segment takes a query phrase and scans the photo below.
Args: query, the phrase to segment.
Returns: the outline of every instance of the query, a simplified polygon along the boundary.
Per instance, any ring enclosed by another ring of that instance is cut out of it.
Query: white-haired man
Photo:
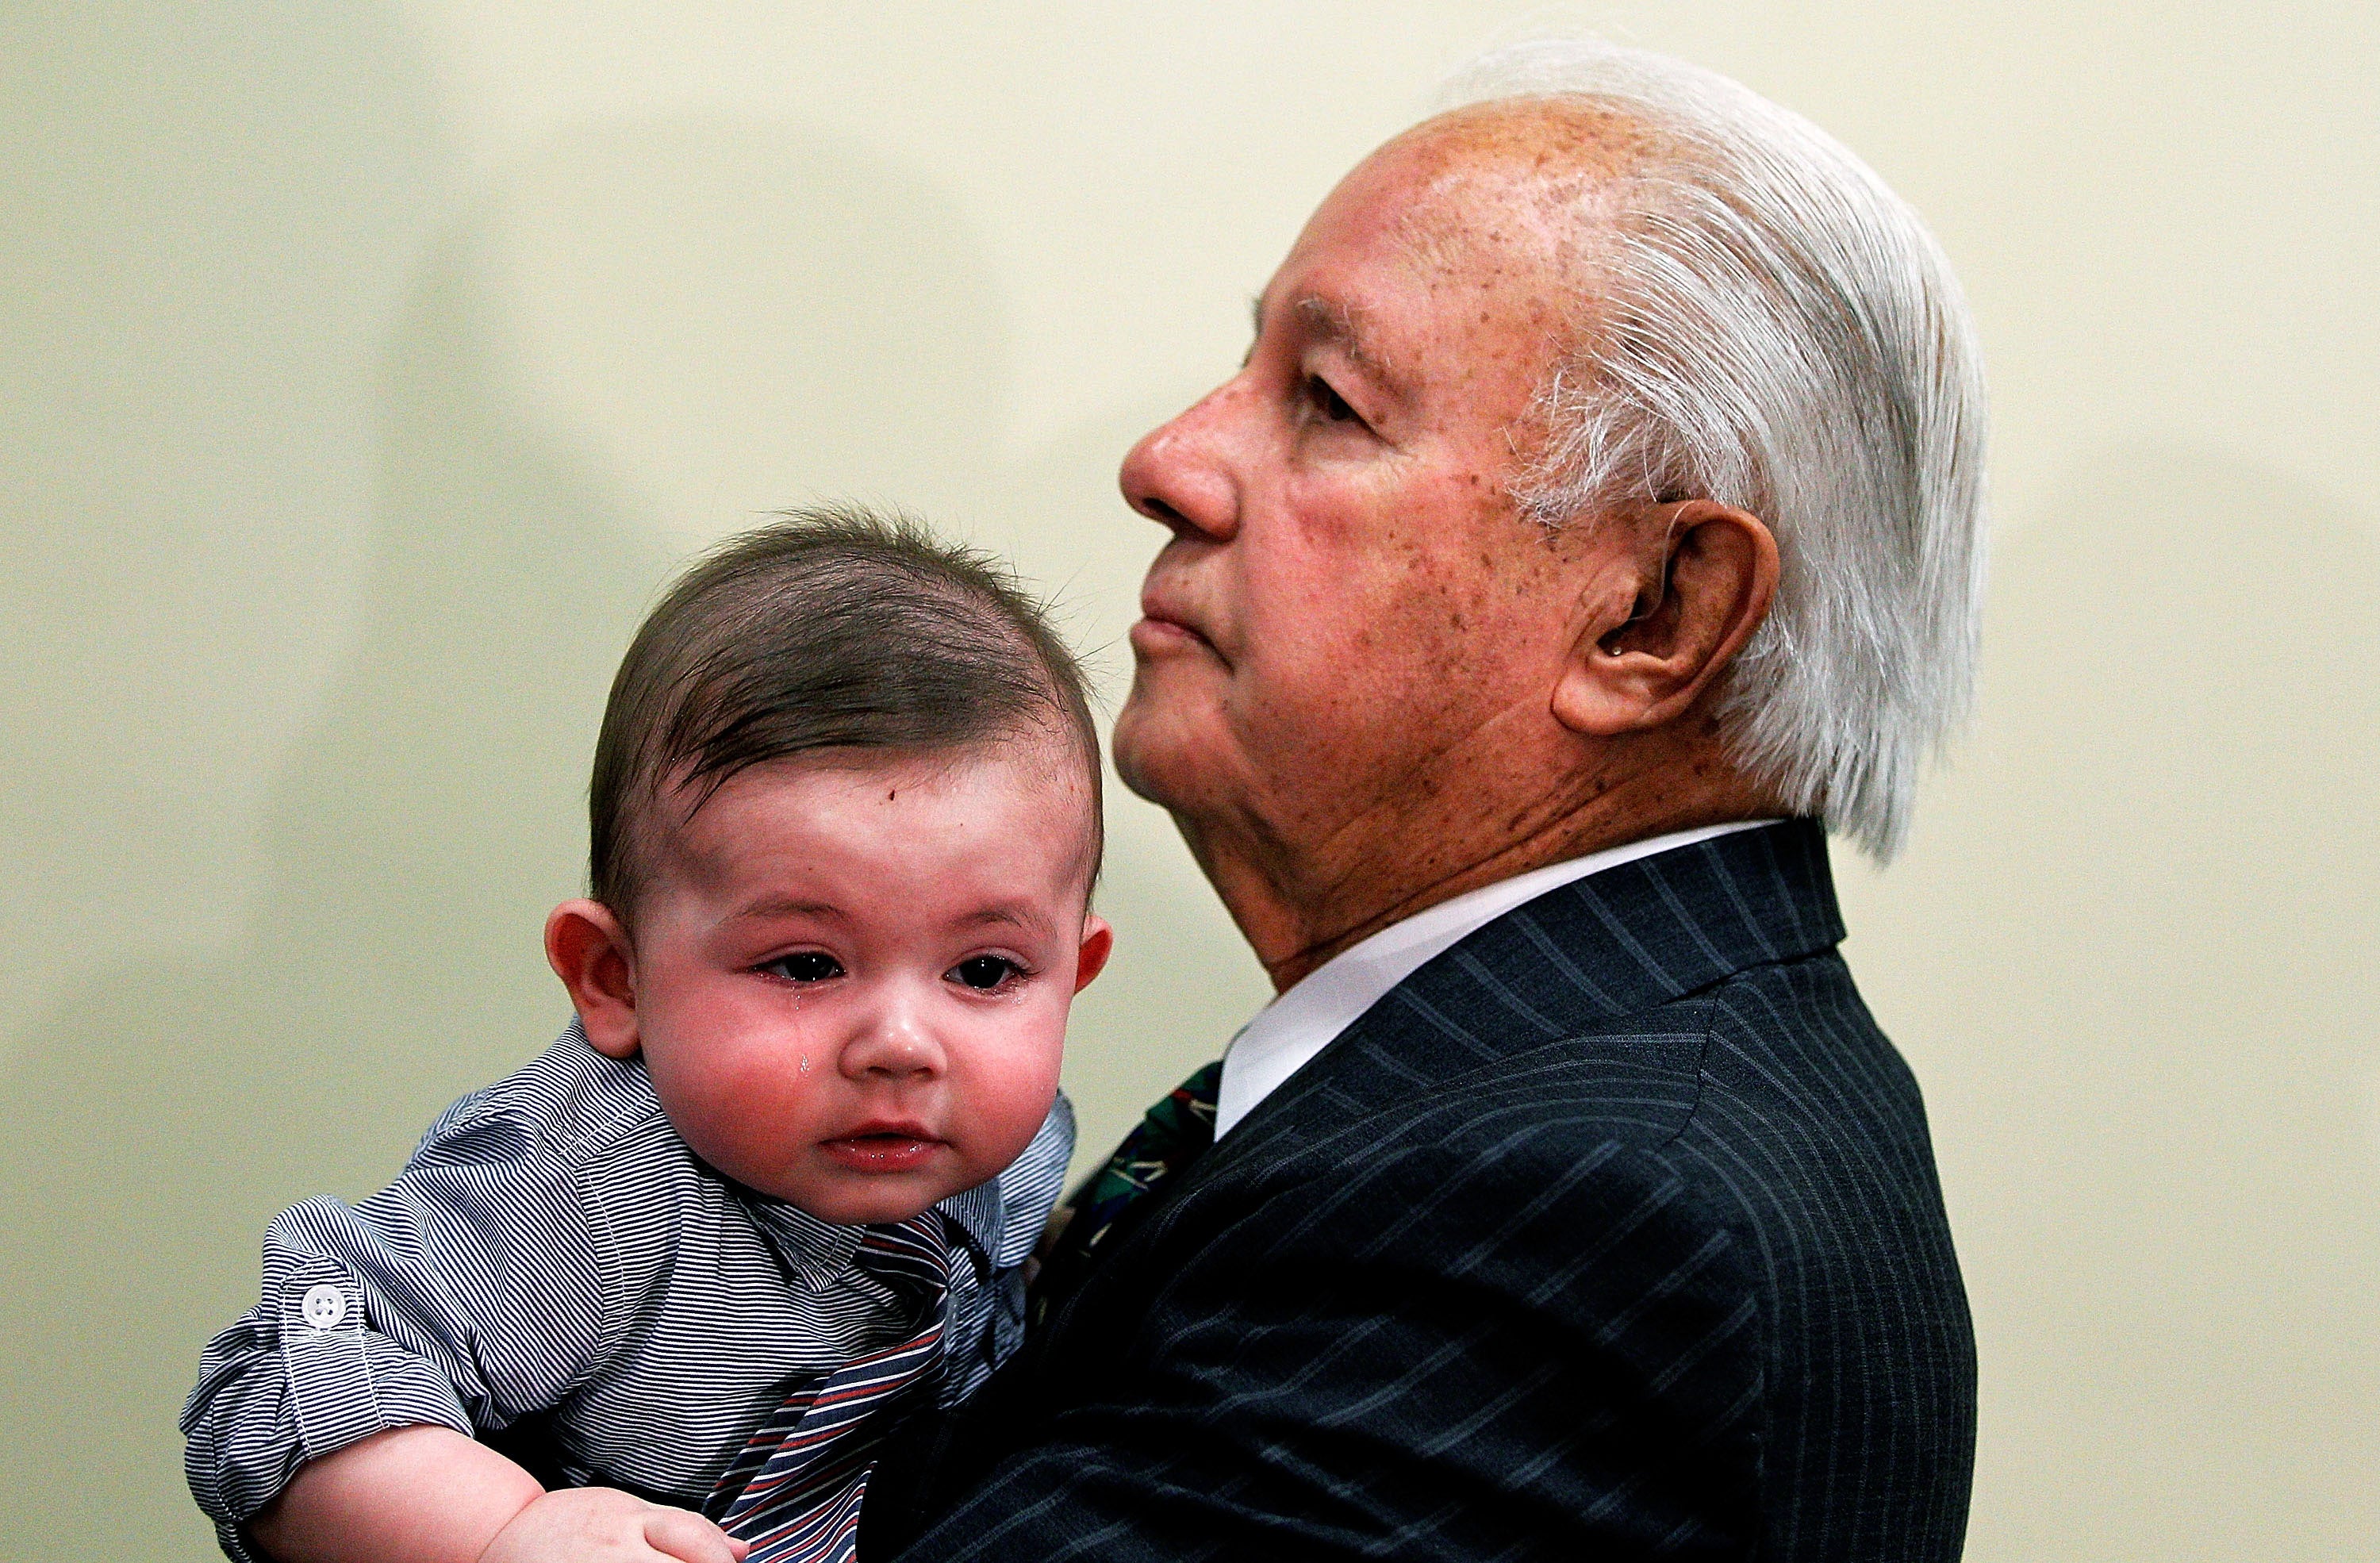
[[[1034,1339],[978,1401],[896,1448],[870,1486],[862,1548],[917,1560],[1217,1557],[1950,1559],[1961,1550],[1973,1454],[1973,1339],[1915,1084],[1864,1009],[1840,956],[1825,829],[1887,856],[1903,834],[1916,770],[1966,702],[1978,591],[1982,396],[1957,288],[1924,228],[1854,158],[1803,121],[1706,72],[1625,50],[1559,42],[1492,56],[1459,108],[1391,140],[1328,197],[1266,290],[1245,368],[1126,458],[1125,496],[1172,533],[1148,574],[1115,756],[1129,785],[1166,806],[1281,992],[1209,1070],[1162,1102],[1076,1205],[1036,1289]]]

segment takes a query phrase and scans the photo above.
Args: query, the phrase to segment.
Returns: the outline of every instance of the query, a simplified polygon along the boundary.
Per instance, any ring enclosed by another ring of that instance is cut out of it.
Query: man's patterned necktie
[[[1031,1316],[1036,1326],[1043,1322],[1074,1292],[1123,1216],[1213,1144],[1217,1097],[1221,1070],[1220,1060],[1204,1066],[1149,1109],[1099,1171],[1073,1199],[1073,1213],[1048,1254],[1032,1288]]]
[[[797,1391],[760,1426],[718,1482],[705,1511],[729,1533],[754,1544],[745,1563],[850,1563],[871,1459],[898,1419],[882,1414],[894,1398],[927,1379],[942,1357],[950,1278],[948,1242],[940,1213],[930,1209],[903,1224],[867,1228],[854,1259],[911,1308],[918,1327],[907,1339],[855,1359]]]

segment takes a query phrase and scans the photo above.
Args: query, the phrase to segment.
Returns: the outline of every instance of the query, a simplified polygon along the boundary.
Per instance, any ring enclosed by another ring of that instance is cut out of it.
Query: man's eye
[[[1307,394],[1313,405],[1325,419],[1333,422],[1359,422],[1360,418],[1352,406],[1328,382],[1318,376],[1309,376],[1307,380]]]
[[[1015,975],[1021,975],[1021,968],[1007,959],[992,955],[979,955],[964,961],[953,969],[950,975],[967,987],[985,991],[997,989]]]
[[[821,951],[802,951],[777,958],[766,963],[762,969],[795,983],[815,983],[843,975],[843,969],[833,957]]]

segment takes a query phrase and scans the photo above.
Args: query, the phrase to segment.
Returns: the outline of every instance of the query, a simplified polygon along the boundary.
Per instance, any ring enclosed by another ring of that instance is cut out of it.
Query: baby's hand
[[[613,1488],[579,1488],[551,1491],[532,1501],[488,1544],[478,1563],[653,1563],[653,1559],[674,1559],[681,1563],[741,1563],[750,1544],[731,1537],[709,1520],[688,1510],[652,1504]]]

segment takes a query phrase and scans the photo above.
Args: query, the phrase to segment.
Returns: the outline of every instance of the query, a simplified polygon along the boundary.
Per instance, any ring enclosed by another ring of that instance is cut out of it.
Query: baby
[[[355,1206],[317,1198],[285,1210],[266,1230],[261,1302],[210,1343],[183,1419],[190,1486],[233,1558],[419,1560],[674,1557],[696,1563],[848,1557],[871,1452],[905,1407],[966,1395],[1020,1340],[1024,1262],[1044,1227],[1073,1145],[1072,1112],[1056,1089],[1069,1002],[1105,963],[1111,935],[1087,905],[1101,847],[1098,754],[1080,672],[1037,607],[984,559],[862,512],[815,512],[740,537],[687,573],[643,624],[612,687],[590,784],[591,895],[552,912],[544,947],[577,1012],[557,1043],[515,1074],[446,1109],[390,1187]]]

